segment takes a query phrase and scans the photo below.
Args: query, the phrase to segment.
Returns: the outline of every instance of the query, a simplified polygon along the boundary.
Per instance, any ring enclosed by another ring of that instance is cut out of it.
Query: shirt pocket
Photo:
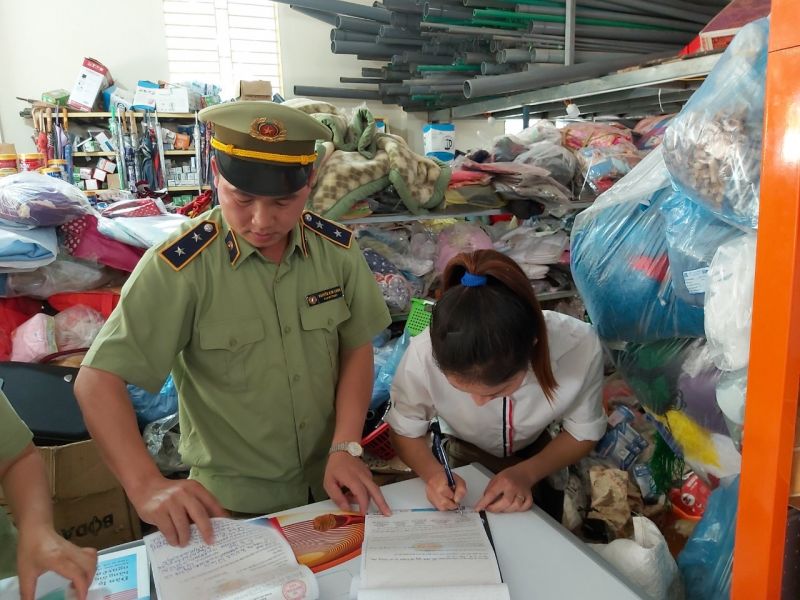
[[[241,320],[229,320],[204,323],[199,326],[200,347],[208,357],[206,363],[228,387],[234,390],[243,390],[248,388],[255,366],[258,362],[258,344],[265,336],[263,323],[260,318]]]
[[[334,375],[338,374],[339,362],[339,343],[338,326],[349,319],[351,315],[348,305],[342,297],[334,300],[313,306],[301,306],[300,316],[302,328],[310,343],[305,345],[306,349],[315,355],[319,351],[324,351]],[[320,364],[311,359],[309,364]]]

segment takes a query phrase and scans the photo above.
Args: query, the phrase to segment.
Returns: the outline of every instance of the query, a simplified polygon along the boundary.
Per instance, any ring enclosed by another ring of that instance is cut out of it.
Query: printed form
[[[417,600],[442,599],[443,594],[465,600],[509,600],[509,590],[502,580],[495,554],[480,514],[473,511],[457,512],[443,512],[426,510],[396,511],[391,516],[367,515],[358,600],[392,600],[413,597]]]

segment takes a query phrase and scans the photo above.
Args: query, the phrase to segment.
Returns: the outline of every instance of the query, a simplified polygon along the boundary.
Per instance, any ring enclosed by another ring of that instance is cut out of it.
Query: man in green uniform
[[[296,109],[268,102],[240,102],[204,108],[199,118],[214,125],[212,165],[220,206],[188,223],[176,237],[145,254],[122,291],[122,299],[85,358],[74,388],[88,426],[142,519],[157,526],[172,544],[188,541],[190,521],[196,523],[207,542],[212,537],[209,516],[223,515],[223,509],[240,513],[266,513],[325,498],[326,492],[342,509],[349,507],[345,487],[364,513],[371,498],[384,513],[390,511],[360,456],[360,438],[373,381],[372,337],[390,323],[388,309],[350,230],[304,210],[313,171],[315,141],[332,137],[327,127]],[[156,392],[171,370],[179,395],[182,459],[191,469],[189,481],[171,481],[161,476],[142,443],[125,386],[126,382]]]
[[[44,464],[39,453],[33,445],[31,432],[19,418],[4,394],[0,391],[0,480],[7,500],[15,518],[19,532],[19,545],[15,530],[4,508],[0,506],[0,579],[18,575],[21,600],[34,600],[37,577],[47,571],[54,571],[71,580],[80,600],[84,599],[94,577],[97,559],[95,549],[79,548],[59,536],[54,529],[51,502]]]

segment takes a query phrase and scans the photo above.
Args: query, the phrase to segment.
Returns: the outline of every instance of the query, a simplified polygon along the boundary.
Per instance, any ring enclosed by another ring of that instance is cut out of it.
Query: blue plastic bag
[[[739,476],[721,485],[710,496],[704,514],[677,560],[685,584],[686,600],[720,600],[729,598],[732,568],[736,516],[738,503]]]
[[[391,384],[397,368],[409,344],[410,337],[409,332],[405,331],[401,336],[392,340],[381,348],[375,355],[374,370],[375,374],[372,397],[370,404],[370,409],[375,409],[385,402],[389,400]]]
[[[685,194],[699,201],[726,221],[744,228],[757,229],[758,222],[762,140],[769,19],[763,18],[747,25],[739,31],[707,78],[668,127],[663,143],[665,160],[675,186]]]
[[[133,385],[127,385],[128,393],[136,413],[138,425],[141,427],[177,412],[178,408],[178,394],[171,374],[169,374],[159,393],[152,394],[143,389]]]
[[[600,196],[591,208],[579,214],[572,231],[571,263],[574,280],[589,315],[601,338],[607,341],[647,342],[678,337],[703,337],[703,308],[688,303],[676,296],[672,281],[663,220],[660,207],[672,194],[667,171],[659,148],[652,152],[608,192]]]
[[[722,221],[699,203],[679,192],[675,192],[659,206],[664,219],[667,248],[673,284],[676,295],[683,301],[696,306],[704,306],[710,264],[718,248],[727,241],[744,234],[741,230]]]

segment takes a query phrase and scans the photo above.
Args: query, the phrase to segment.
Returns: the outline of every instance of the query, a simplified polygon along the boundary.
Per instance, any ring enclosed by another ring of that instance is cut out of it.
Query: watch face
[[[362,447],[356,442],[349,442],[347,446],[347,450],[351,455],[355,457],[359,457],[362,455],[363,451]]]

